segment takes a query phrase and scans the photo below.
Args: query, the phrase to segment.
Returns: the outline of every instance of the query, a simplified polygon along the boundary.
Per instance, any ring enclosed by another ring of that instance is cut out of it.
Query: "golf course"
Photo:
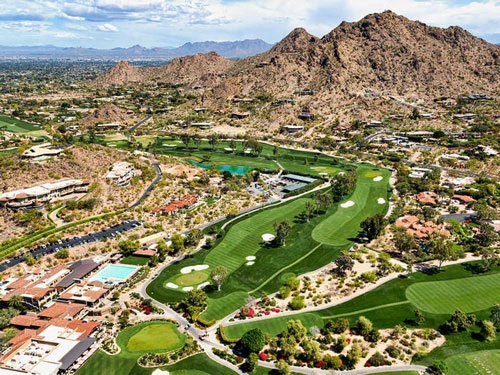
[[[421,327],[436,329],[450,317],[454,310],[462,308],[469,313],[474,313],[478,320],[488,319],[491,307],[500,302],[500,267],[498,266],[483,274],[474,274],[466,264],[447,266],[437,273],[426,273],[418,272],[411,274],[409,278],[397,278],[369,292],[340,305],[312,312],[303,313],[257,321],[228,325],[223,328],[225,337],[231,340],[238,339],[249,330],[258,327],[273,337],[285,330],[289,319],[299,319],[308,328],[315,326],[321,328],[330,320],[345,317],[353,324],[361,315],[371,320],[377,329],[393,328],[396,324],[414,327],[414,310],[420,309],[425,319]],[[428,365],[439,359],[447,361],[452,375],[467,374],[492,374],[486,370],[468,371],[472,367],[477,366],[475,360],[479,351],[485,358],[481,362],[485,369],[496,368],[499,358],[500,341],[498,337],[490,343],[477,339],[478,327],[474,326],[468,331],[447,335],[445,344],[415,362],[419,364]],[[477,288],[481,288],[481,293],[477,292]],[[428,294],[429,300],[423,297]]]
[[[289,277],[317,269],[333,261],[341,251],[349,248],[360,231],[360,223],[368,217],[387,210],[389,170],[381,170],[369,165],[360,165],[357,169],[358,181],[355,189],[351,196],[327,209],[325,213],[315,215],[309,221],[301,220],[301,215],[307,202],[312,200],[310,196],[304,196],[260,211],[236,221],[227,229],[224,237],[210,250],[202,250],[165,269],[147,288],[147,293],[153,298],[161,302],[170,303],[179,301],[185,297],[187,291],[209,281],[210,272],[217,266],[224,266],[227,270],[228,276],[220,291],[213,287],[204,285],[209,297],[207,310],[198,318],[208,326],[242,306],[250,295],[259,296],[275,292]],[[288,219],[291,224],[291,231],[284,246],[274,246],[262,240],[262,235],[275,233],[274,224]]]
[[[97,351],[92,357],[77,373],[81,375],[105,373],[111,375],[135,374],[138,373],[136,369],[143,369],[135,363],[141,355],[148,353],[163,353],[172,351],[181,348],[184,344],[186,340],[186,336],[180,333],[177,328],[173,323],[165,321],[150,321],[129,327],[120,332],[116,340],[117,343],[120,348],[120,352],[115,355],[109,355],[102,351]],[[151,369],[144,369],[146,374],[151,374]]]

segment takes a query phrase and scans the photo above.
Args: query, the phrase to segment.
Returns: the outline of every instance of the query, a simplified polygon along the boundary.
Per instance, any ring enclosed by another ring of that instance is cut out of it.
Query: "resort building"
[[[97,350],[96,339],[90,336],[100,325],[96,322],[86,322],[79,320],[66,320],[57,318],[46,322],[41,326],[35,329],[26,329],[17,334],[9,343],[11,347],[0,356],[0,375],[9,375],[34,374],[53,375],[66,371],[81,358],[87,358]]]
[[[125,186],[129,185],[131,179],[136,176],[140,176],[141,171],[134,168],[133,164],[126,162],[119,162],[112,167],[110,171],[106,175],[106,179],[111,183],[115,184],[119,186]]]
[[[182,198],[171,202],[167,205],[163,207],[157,207],[152,210],[153,213],[167,214],[171,214],[177,211],[188,208],[194,205],[198,200],[198,194],[188,194]]]
[[[56,290],[55,285],[66,275],[71,271],[64,265],[59,265],[46,272],[41,272],[26,274],[17,279],[13,280],[2,286],[2,290],[0,290],[2,304],[8,304],[12,296],[17,295],[21,296],[26,304],[39,308],[51,300],[56,294]]]
[[[71,287],[59,295],[58,301],[61,302],[73,303],[77,303],[85,305],[91,307],[96,307],[99,302],[105,297],[109,294],[113,287],[113,285],[103,283],[99,281],[93,281],[88,283],[81,283],[75,284]]]
[[[72,179],[67,179],[23,189],[20,189],[4,193],[0,195],[0,206],[6,207],[14,210],[40,207],[51,201],[73,193],[83,193],[88,191],[90,182],[86,180]]]
[[[70,287],[75,283],[80,282],[94,271],[99,267],[99,263],[92,259],[81,259],[71,264],[68,268],[71,272],[59,282],[56,286],[57,291],[62,291]]]

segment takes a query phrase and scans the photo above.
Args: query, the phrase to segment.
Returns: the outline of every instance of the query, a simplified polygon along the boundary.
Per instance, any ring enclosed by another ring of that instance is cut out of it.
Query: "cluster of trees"
[[[206,308],[207,304],[207,295],[203,290],[199,289],[194,289],[189,291],[187,296],[178,304],[177,309],[186,312],[190,317],[192,321],[196,320],[197,316]]]
[[[339,173],[332,181],[331,190],[332,197],[334,202],[339,202],[345,197],[349,195],[354,189],[356,185],[357,181],[357,175],[355,171],[348,171],[343,173]]]

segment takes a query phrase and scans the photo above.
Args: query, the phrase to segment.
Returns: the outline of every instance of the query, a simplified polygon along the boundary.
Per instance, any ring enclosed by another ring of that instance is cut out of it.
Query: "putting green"
[[[150,351],[170,351],[181,347],[185,341],[185,336],[180,334],[176,327],[172,323],[166,322],[153,322],[149,324],[140,324],[136,326],[128,328],[120,333],[120,335],[124,335],[125,343],[125,347],[127,351],[132,353]]]
[[[449,357],[446,361],[449,370],[446,374],[453,375],[462,375],[466,374],[483,375],[488,375],[497,374],[500,367],[500,350],[487,350]]]
[[[406,291],[406,296],[417,308],[427,312],[438,314],[448,314],[452,313],[457,309],[469,313],[486,309],[500,302],[500,274],[494,274],[494,275],[471,277],[453,280],[418,283],[410,286]]]
[[[364,176],[367,178],[372,179],[376,177],[381,176],[381,175],[380,171],[368,171],[370,172],[366,172]]]
[[[365,177],[368,173],[376,172],[366,167],[360,167],[358,171],[358,181],[355,192],[347,199],[355,203],[347,209],[340,209],[338,210],[316,226],[312,232],[312,238],[316,241],[334,246],[347,246],[351,240],[357,236],[360,230],[360,224],[364,219],[387,209],[389,203],[381,204],[376,203],[379,198],[384,198],[387,202],[387,183],[374,183],[372,178]],[[388,176],[388,171],[376,171],[377,175],[382,176]]]
[[[204,272],[200,271],[195,271],[188,274],[185,274],[178,277],[175,281],[176,284],[183,286],[191,286],[199,284],[207,280],[208,279],[208,275]]]

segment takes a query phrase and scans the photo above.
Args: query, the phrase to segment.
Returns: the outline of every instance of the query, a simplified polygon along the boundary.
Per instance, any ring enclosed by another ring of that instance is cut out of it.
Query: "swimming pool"
[[[138,266],[118,264],[110,264],[89,279],[89,282],[95,281],[99,281],[104,283],[109,282],[117,283],[122,282],[129,278],[133,274],[136,272],[139,267]]]

